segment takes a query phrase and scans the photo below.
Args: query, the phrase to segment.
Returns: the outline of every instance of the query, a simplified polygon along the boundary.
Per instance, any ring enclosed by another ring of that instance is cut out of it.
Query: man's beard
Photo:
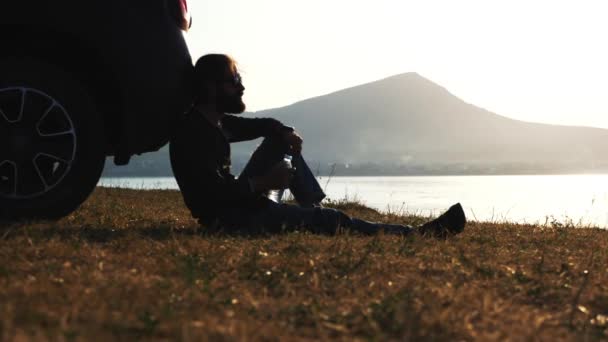
[[[246,106],[242,100],[242,98],[239,94],[234,96],[222,96],[218,97],[217,102],[217,107],[220,112],[232,114],[239,114],[245,112]]]

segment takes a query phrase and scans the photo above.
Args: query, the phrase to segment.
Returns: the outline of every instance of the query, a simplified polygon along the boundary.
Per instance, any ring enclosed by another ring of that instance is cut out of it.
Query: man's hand
[[[302,138],[296,131],[287,131],[283,133],[283,137],[284,141],[288,144],[290,148],[290,152],[297,155],[301,154],[302,148],[303,139]]]
[[[251,180],[255,191],[259,191],[261,192],[269,190],[285,189],[288,188],[292,178],[294,174],[294,169],[287,167],[284,162],[279,162],[272,167],[268,173],[262,176],[253,178]]]

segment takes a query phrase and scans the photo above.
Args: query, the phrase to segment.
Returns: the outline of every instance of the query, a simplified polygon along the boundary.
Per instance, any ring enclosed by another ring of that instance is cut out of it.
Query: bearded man
[[[456,204],[441,216],[417,228],[396,224],[375,223],[353,218],[338,210],[323,207],[320,202],[326,197],[302,156],[302,138],[294,129],[272,118],[246,118],[237,116],[244,112],[246,107],[242,99],[245,89],[235,61],[227,55],[212,54],[201,57],[195,65],[193,78],[195,100],[194,105],[177,127],[170,142],[170,154],[173,171],[187,206],[200,223],[212,231],[255,233],[276,233],[284,231],[305,230],[317,233],[334,234],[341,230],[349,230],[367,234],[385,233],[403,235],[414,233],[439,237],[444,237],[462,232],[466,223],[465,215],[460,204]],[[257,139],[261,137],[265,138],[237,179],[231,172],[231,160],[230,143]],[[267,195],[270,190],[289,189],[299,205],[276,202],[269,199]],[[285,154],[292,155],[292,167],[283,162]]]

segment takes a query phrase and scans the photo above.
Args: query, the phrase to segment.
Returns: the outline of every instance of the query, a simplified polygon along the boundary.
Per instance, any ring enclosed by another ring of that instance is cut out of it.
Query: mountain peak
[[[340,95],[352,95],[352,92],[365,94],[369,95],[379,91],[384,92],[398,94],[402,94],[406,93],[415,94],[425,93],[430,94],[434,93],[443,95],[448,94],[452,96],[445,88],[428,79],[416,72],[408,72],[390,76],[384,78],[337,91],[332,93],[320,96],[317,98],[325,98]]]
[[[448,91],[445,88],[427,78],[416,72],[407,72],[384,78],[372,83],[389,83],[396,86],[396,85],[412,87],[418,87],[429,88],[429,87],[441,89],[444,91]]]
[[[407,72],[403,73],[394,75],[384,78],[384,80],[393,79],[419,79],[427,80],[428,82],[428,79],[427,79],[418,73],[416,72]]]

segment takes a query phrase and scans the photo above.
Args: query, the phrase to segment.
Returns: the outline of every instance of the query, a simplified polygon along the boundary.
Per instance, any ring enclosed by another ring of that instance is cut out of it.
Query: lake
[[[469,219],[479,221],[533,223],[557,222],[608,227],[608,175],[510,175],[508,176],[411,176],[389,177],[319,177],[320,183],[331,200],[349,199],[359,201],[369,206],[385,212],[412,213],[423,215],[437,215],[455,202],[461,202]],[[142,189],[179,189],[173,177],[160,178],[102,178],[98,184],[102,186]]]

